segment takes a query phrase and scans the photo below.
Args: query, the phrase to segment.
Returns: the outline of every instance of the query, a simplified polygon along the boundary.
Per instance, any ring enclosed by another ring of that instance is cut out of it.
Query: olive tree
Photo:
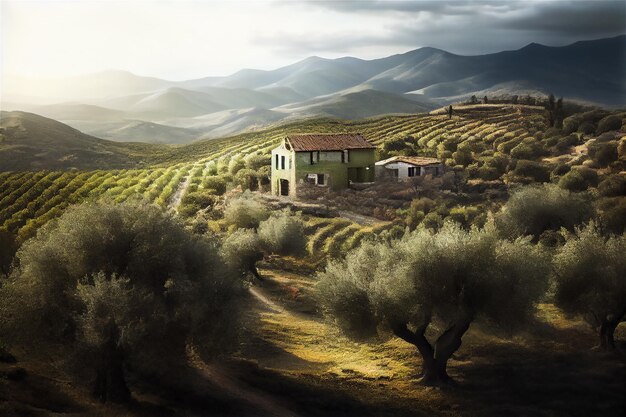
[[[580,193],[573,193],[550,184],[519,187],[511,196],[500,212],[496,214],[496,224],[501,233],[507,237],[512,238],[521,236],[530,235],[536,240],[546,231],[557,231],[564,227],[572,232],[576,226],[590,220],[594,213],[593,206],[588,195]]]
[[[624,320],[626,313],[626,235],[604,237],[599,233],[594,225],[590,224],[569,237],[554,259],[554,267],[556,283],[555,303],[567,313],[579,315],[599,330],[599,348],[603,350],[615,349],[614,332],[619,323]]]
[[[221,251],[226,262],[240,270],[243,275],[251,274],[255,278],[262,279],[255,265],[267,255],[272,254],[291,256],[299,256],[306,253],[306,237],[304,233],[304,225],[299,214],[293,214],[287,210],[276,213],[259,224],[258,231],[251,229],[238,229],[227,237],[224,241]]]
[[[253,194],[244,191],[239,197],[229,200],[224,211],[224,218],[227,223],[233,225],[238,228],[251,228],[256,229],[261,221],[265,220],[269,217],[270,212],[265,205],[254,198]]]
[[[504,241],[497,238],[494,229],[465,231],[455,224],[447,223],[439,233],[431,233],[422,228],[406,235],[400,240],[386,242],[365,242],[358,248],[348,253],[345,260],[331,261],[319,276],[317,291],[324,312],[347,334],[354,337],[372,337],[385,328],[394,335],[415,346],[422,358],[422,383],[427,384],[440,384],[448,381],[447,364],[452,355],[461,345],[461,339],[473,321],[480,320],[510,331],[520,327],[533,312],[535,304],[545,291],[549,272],[549,262],[543,252],[527,240]],[[428,328],[438,331],[438,336],[430,341],[426,335]]]
[[[58,219],[43,227],[35,237],[24,243],[17,253],[18,266],[12,273],[7,284],[0,289],[0,327],[13,343],[36,347],[46,343],[62,346],[68,369],[77,370],[82,383],[92,382],[95,396],[102,401],[123,401],[129,398],[125,375],[129,368],[138,375],[166,378],[177,373],[186,363],[186,347],[192,346],[205,357],[223,352],[232,346],[237,328],[242,282],[224,266],[219,256],[217,243],[189,232],[169,214],[156,206],[142,205],[124,205],[114,206],[101,203],[70,208]]]

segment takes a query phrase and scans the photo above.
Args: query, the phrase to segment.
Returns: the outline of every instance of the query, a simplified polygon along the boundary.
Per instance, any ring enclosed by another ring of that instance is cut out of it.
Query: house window
[[[414,177],[419,175],[419,167],[409,167],[408,170],[408,177]]]
[[[275,168],[278,169],[279,169],[279,156],[277,153],[275,156]]]
[[[281,169],[283,169],[284,171],[285,167],[285,156],[281,156]]]
[[[315,174],[317,173],[310,173],[306,175],[305,180],[306,183],[322,186],[326,185],[325,182],[325,174],[321,173]]]

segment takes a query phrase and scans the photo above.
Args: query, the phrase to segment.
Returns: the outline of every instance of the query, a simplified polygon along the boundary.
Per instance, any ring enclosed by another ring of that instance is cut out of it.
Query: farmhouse
[[[273,195],[296,196],[298,187],[307,184],[338,190],[346,188],[352,183],[374,182],[375,156],[375,146],[371,144],[361,134],[301,134],[299,135],[290,135],[284,138],[280,146],[272,150],[271,190]]]
[[[376,179],[383,179],[388,178],[400,180],[406,180],[413,177],[428,175],[435,177],[443,174],[443,165],[441,161],[435,158],[408,156],[395,156],[375,163]]]

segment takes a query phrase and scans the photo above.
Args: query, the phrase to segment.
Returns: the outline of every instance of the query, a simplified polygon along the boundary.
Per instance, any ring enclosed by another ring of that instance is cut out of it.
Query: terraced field
[[[17,234],[21,240],[31,237],[39,227],[60,214],[69,205],[97,199],[109,199],[117,203],[132,199],[145,201],[168,207],[178,188],[188,179],[193,192],[207,187],[207,178],[220,174],[228,174],[234,160],[243,160],[250,155],[267,155],[286,134],[296,132],[332,133],[337,132],[360,132],[384,150],[387,143],[399,140],[413,147],[417,153],[432,155],[441,154],[441,144],[445,141],[455,143],[446,147],[453,149],[462,143],[482,143],[484,149],[477,158],[493,154],[501,144],[521,141],[546,126],[542,108],[523,106],[488,106],[477,109],[456,110],[453,117],[437,113],[375,118],[349,122],[330,119],[317,119],[282,125],[262,131],[247,133],[227,138],[203,141],[180,147],[173,147],[171,151],[150,161],[152,168],[123,170],[8,172],[0,172],[0,225]],[[358,227],[347,221],[338,221],[323,226],[323,221],[311,235],[310,249],[314,252],[321,250],[331,254],[353,247],[376,228],[388,226]]]

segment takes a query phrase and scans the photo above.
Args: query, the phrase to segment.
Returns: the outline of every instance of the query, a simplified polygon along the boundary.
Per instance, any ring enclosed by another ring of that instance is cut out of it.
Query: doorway
[[[288,196],[289,194],[289,181],[285,179],[280,179],[280,195],[283,196]]]

